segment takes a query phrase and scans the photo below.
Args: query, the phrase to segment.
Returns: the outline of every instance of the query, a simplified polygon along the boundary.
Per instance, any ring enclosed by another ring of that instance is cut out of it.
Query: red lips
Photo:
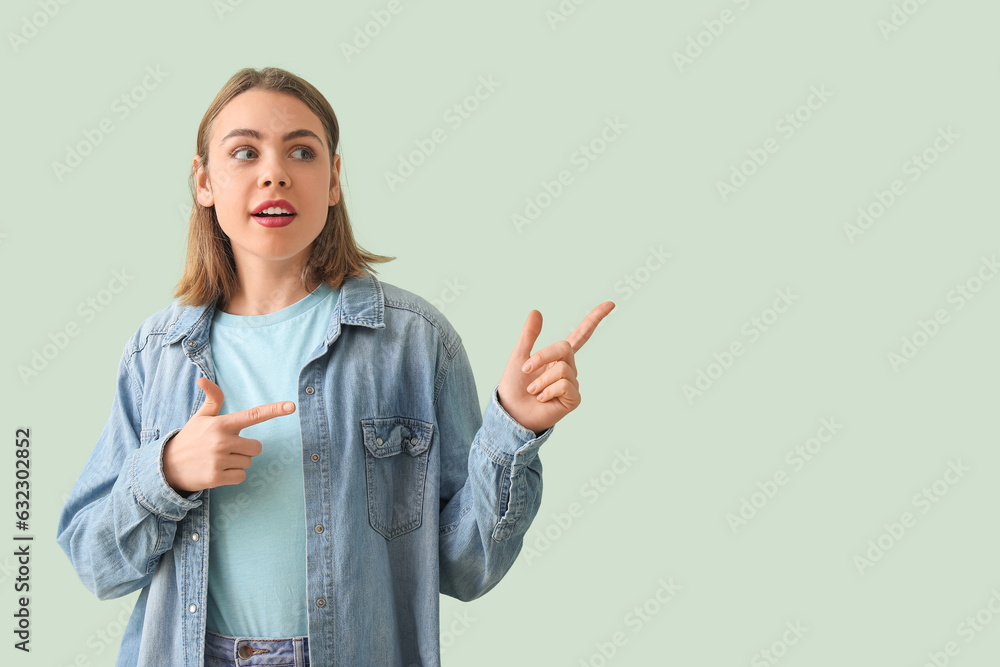
[[[267,200],[261,203],[253,210],[252,214],[257,214],[271,207],[280,207],[288,211],[293,214],[296,214],[296,209],[286,200],[280,199],[278,200]]]

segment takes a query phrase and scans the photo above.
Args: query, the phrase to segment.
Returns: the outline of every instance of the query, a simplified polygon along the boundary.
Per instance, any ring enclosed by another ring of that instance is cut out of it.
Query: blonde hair
[[[196,194],[196,173],[193,165],[189,180],[193,203],[189,224],[185,270],[175,289],[174,297],[180,297],[180,305],[207,305],[222,297],[224,304],[232,298],[240,286],[230,240],[219,225],[214,206],[206,208],[198,202]],[[293,95],[304,103],[318,116],[325,130],[331,166],[339,143],[339,125],[331,105],[316,88],[303,79],[283,69],[269,67],[261,69],[244,68],[232,76],[219,92],[207,110],[200,124],[197,137],[197,154],[207,173],[210,138],[215,119],[228,102],[245,91],[255,89],[275,91]],[[303,267],[301,276],[304,286],[320,280],[337,289],[345,278],[366,272],[377,273],[370,264],[392,261],[396,257],[373,254],[360,247],[355,241],[342,192],[339,201],[329,208],[325,226],[313,244],[311,253]]]

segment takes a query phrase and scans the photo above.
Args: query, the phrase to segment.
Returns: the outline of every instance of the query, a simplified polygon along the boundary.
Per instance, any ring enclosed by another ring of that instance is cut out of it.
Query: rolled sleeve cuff
[[[162,452],[167,441],[182,429],[175,429],[159,440],[140,447],[133,453],[130,475],[132,491],[137,503],[152,513],[174,521],[180,521],[189,510],[202,505],[200,490],[185,498],[179,494],[166,482],[162,467]]]
[[[554,425],[539,434],[526,428],[509,415],[500,404],[498,396],[498,385],[494,385],[490,402],[486,408],[480,433],[480,445],[488,449],[508,464],[514,463],[512,467],[527,466],[537,458],[539,449],[554,430]]]

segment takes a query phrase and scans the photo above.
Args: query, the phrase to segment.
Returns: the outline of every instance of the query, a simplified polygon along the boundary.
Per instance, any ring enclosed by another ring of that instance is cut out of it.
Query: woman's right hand
[[[182,497],[207,488],[242,483],[246,478],[246,470],[251,464],[252,457],[262,453],[261,441],[239,436],[241,429],[277,417],[293,413],[295,409],[294,403],[286,401],[259,406],[238,412],[219,416],[218,412],[224,400],[223,392],[215,383],[202,376],[196,382],[206,395],[206,401],[178,433],[166,442],[163,451],[162,464],[165,480]]]

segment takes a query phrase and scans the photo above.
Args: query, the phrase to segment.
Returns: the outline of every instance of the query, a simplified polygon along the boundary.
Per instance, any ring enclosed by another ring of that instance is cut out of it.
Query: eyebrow
[[[231,131],[224,136],[220,142],[221,145],[231,138],[241,136],[251,137],[259,141],[263,138],[260,132],[254,129],[242,128],[238,128]],[[322,146],[324,143],[312,130],[304,129],[299,129],[287,133],[282,136],[282,141],[287,142],[300,137],[310,137],[316,139]]]

